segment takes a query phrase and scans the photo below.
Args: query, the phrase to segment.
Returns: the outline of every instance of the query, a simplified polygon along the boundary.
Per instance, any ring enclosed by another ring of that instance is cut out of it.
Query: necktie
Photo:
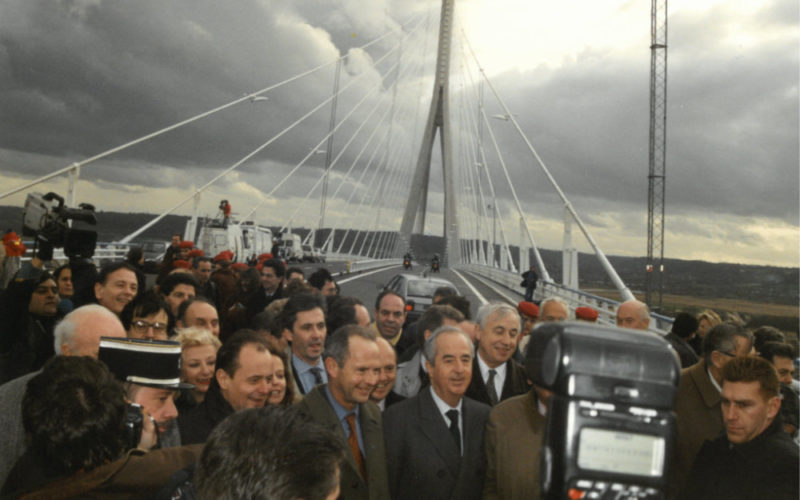
[[[459,414],[458,410],[447,410],[446,415],[450,420],[450,424],[449,429],[452,436],[455,441],[460,454],[461,450],[461,434],[459,429],[458,420]]]
[[[355,413],[351,413],[346,416],[346,420],[349,426],[350,432],[348,438],[348,443],[362,476],[366,481],[366,471],[363,457],[360,450],[358,442],[357,431],[355,425]]]
[[[497,405],[498,400],[498,395],[496,389],[494,380],[497,373],[495,369],[490,369],[487,384],[487,391],[489,399],[491,406]]]
[[[321,369],[317,367],[311,367],[309,371],[311,372],[314,378],[315,384],[316,385],[322,384],[323,382],[321,375]]]

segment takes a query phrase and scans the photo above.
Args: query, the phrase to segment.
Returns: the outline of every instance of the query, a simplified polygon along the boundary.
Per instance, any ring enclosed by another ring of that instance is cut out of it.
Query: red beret
[[[262,261],[266,260],[271,259],[273,258],[273,254],[269,253],[261,253],[257,258],[258,261]]]
[[[193,249],[188,253],[188,257],[191,258],[200,257],[204,256],[204,251],[200,249]]]
[[[173,268],[178,268],[191,269],[191,263],[185,260],[176,260],[174,261],[173,262]]]
[[[589,321],[596,321],[599,315],[597,311],[590,307],[579,307],[575,309],[575,315],[577,319]]]
[[[534,318],[538,318],[539,314],[539,308],[535,303],[524,301],[518,303],[517,309],[520,313]]]
[[[178,247],[182,249],[186,249],[186,248],[190,249],[194,248],[194,243],[191,241],[181,241],[178,245]]]
[[[247,264],[239,262],[232,264],[231,268],[235,270],[245,270],[249,268],[249,266]]]
[[[232,251],[229,250],[225,250],[214,257],[213,261],[215,262],[224,261],[224,260],[229,261],[233,260],[234,255]]]

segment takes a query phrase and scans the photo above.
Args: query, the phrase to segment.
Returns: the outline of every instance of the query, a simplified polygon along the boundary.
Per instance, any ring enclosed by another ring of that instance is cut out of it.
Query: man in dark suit
[[[429,384],[429,378],[425,367],[422,349],[419,349],[409,360],[398,364],[397,375],[393,392],[405,397],[412,397]],[[418,322],[418,331],[422,333],[420,340],[422,346],[437,328],[444,325],[456,326],[465,319],[460,312],[451,306],[434,305],[427,309]]]
[[[376,386],[370,396],[370,400],[376,404],[381,411],[396,403],[406,399],[406,398],[392,391],[394,386],[397,374],[397,356],[395,351],[391,344],[385,339],[381,337],[377,337],[380,359],[380,375]]]
[[[300,293],[290,297],[284,306],[278,318],[280,324],[283,329],[283,337],[291,343],[291,356],[290,361],[292,370],[295,395],[306,395],[314,386],[328,382],[327,374],[322,356],[327,335],[326,320],[325,316],[327,308],[324,298],[318,294]]]
[[[487,303],[480,308],[477,315],[479,330],[477,353],[473,361],[473,375],[466,396],[494,407],[499,402],[514,396],[526,393],[530,387],[527,383],[527,378],[522,366],[512,359],[517,347],[520,333],[520,315],[514,307],[501,303]]]
[[[484,448],[484,432],[490,410],[489,406],[464,397],[471,377],[474,348],[470,338],[457,327],[443,326],[435,331],[426,342],[424,349],[427,370],[430,376],[431,386],[422,390],[419,394],[387,409],[384,414],[384,432],[390,493],[394,500],[480,499],[486,467]]]
[[[703,343],[703,359],[696,364],[682,370],[676,399],[677,447],[671,483],[672,488],[671,497],[681,490],[696,456],[704,442],[718,437],[724,429],[721,408],[721,399],[722,369],[731,359],[749,354],[752,348],[752,335],[742,327],[733,323],[723,323],[711,329],[706,336]]]
[[[367,328],[356,325],[346,325],[335,331],[328,339],[324,354],[329,383],[314,386],[298,404],[300,409],[314,420],[334,431],[347,449],[346,460],[340,472],[340,498],[346,500],[389,500],[381,411],[368,399],[378,381],[380,370],[379,350],[374,332]]]

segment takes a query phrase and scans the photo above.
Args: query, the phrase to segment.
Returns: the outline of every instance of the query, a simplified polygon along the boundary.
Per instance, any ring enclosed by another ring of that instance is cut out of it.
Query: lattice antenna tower
[[[648,233],[646,279],[646,302],[654,311],[660,311],[662,306],[664,275],[664,231],[665,197],[666,129],[667,78],[667,0],[651,0],[651,46],[650,100],[649,160],[648,191]]]

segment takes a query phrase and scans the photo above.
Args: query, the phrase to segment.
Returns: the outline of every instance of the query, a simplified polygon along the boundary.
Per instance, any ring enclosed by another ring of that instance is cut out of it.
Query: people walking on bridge
[[[537,285],[538,279],[538,274],[536,273],[535,266],[530,266],[530,269],[522,274],[523,279],[520,285],[525,287],[525,293],[524,300],[527,302],[533,302],[533,295]]]

